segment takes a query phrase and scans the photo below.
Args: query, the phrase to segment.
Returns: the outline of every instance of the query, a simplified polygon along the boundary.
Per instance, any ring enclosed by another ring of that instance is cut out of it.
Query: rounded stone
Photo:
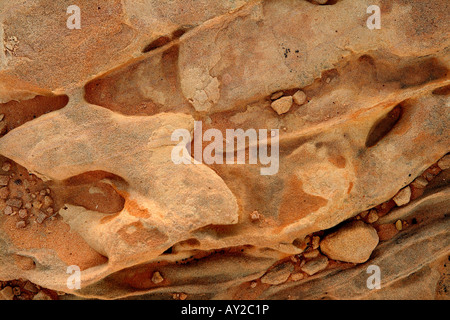
[[[375,229],[371,226],[361,221],[354,221],[345,225],[336,231],[328,235],[321,241],[320,246],[321,251],[331,259],[347,262],[356,263],[361,263],[366,262],[377,245],[379,241],[378,235]]]

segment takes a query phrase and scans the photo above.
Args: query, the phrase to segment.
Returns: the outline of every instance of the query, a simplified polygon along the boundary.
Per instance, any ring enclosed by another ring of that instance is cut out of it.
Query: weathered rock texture
[[[1,161],[14,163],[7,187],[13,191],[4,198],[17,197],[26,205],[27,188],[14,190],[15,180],[31,172],[35,186],[31,193],[50,189],[52,218],[38,217],[21,224],[15,211],[0,216],[0,280],[27,279],[43,287],[83,297],[109,299],[132,297],[171,299],[174,292],[186,293],[188,298],[322,299],[447,298],[448,272],[444,267],[450,247],[448,171],[433,165],[450,151],[449,52],[449,1],[365,1],[340,0],[329,6],[301,0],[235,1],[80,1],[81,30],[66,28],[68,1],[0,1],[0,111],[4,116],[4,136],[0,138]],[[260,175],[261,165],[173,164],[170,154],[177,142],[170,140],[174,129],[194,130],[194,120],[203,121],[203,129],[279,129],[280,171],[274,175]],[[312,250],[308,235],[326,237],[348,219],[366,219],[361,213],[375,207],[381,219],[373,222],[381,241],[373,253],[371,243],[362,258],[346,262],[367,262],[357,265],[306,254]],[[419,176],[431,183],[421,188],[411,187],[411,201],[396,209],[391,198]],[[382,289],[373,291],[366,288],[367,265],[376,264],[382,269]],[[366,7],[375,4],[381,8],[382,29],[368,30]],[[81,266],[81,290],[67,288],[67,266]],[[277,113],[272,107],[271,95],[281,91],[291,105]],[[398,220],[405,224],[401,232],[392,225]],[[305,94],[300,97],[289,98],[300,90]],[[157,271],[162,281],[151,281]],[[287,280],[292,272],[298,281]],[[250,218],[256,210],[259,219]]]

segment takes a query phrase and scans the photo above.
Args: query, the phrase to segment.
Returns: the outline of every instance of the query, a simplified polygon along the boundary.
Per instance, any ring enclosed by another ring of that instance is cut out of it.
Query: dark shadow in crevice
[[[146,45],[142,51],[142,53],[146,53],[161,47],[181,37],[184,33],[190,29],[190,27],[182,27],[172,32],[172,34],[171,35],[161,36],[151,42],[147,45]]]
[[[440,87],[432,91],[432,94],[437,95],[442,95],[446,96],[450,94],[450,85],[445,85],[447,86]]]
[[[339,2],[341,0],[329,0],[325,2],[327,3],[320,3],[316,1],[312,0],[306,0],[309,2],[315,5],[333,5]]]
[[[125,204],[125,200],[122,195],[118,193],[114,185],[118,184],[123,185],[127,184],[123,179],[111,173],[98,170],[87,172],[67,179],[61,182],[53,182],[51,188],[56,194],[55,200],[57,207],[63,207],[65,203],[83,207],[88,210],[104,213],[111,214],[117,213],[122,211]],[[104,181],[103,179],[111,181],[113,185]]]
[[[365,146],[369,148],[374,146],[386,136],[394,127],[400,119],[403,111],[401,104],[396,105],[389,113],[377,121],[372,127],[366,139]]]
[[[142,51],[142,53],[146,53],[151,51],[155,49],[163,46],[171,41],[171,38],[166,36],[161,36],[147,45]]]

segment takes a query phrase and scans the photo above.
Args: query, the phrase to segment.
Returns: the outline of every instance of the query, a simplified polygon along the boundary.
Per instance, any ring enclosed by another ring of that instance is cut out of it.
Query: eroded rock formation
[[[449,210],[448,165],[450,112],[449,91],[449,3],[445,1],[331,1],[326,5],[304,0],[250,1],[102,1],[80,3],[82,29],[67,29],[65,12],[71,2],[0,1],[0,112],[3,116],[0,143],[2,159],[0,234],[0,280],[25,279],[49,289],[86,298],[114,299],[138,296],[142,298],[234,299],[393,299],[397,298],[448,299]],[[261,164],[175,164],[170,157],[177,142],[171,139],[174,130],[183,129],[191,134],[195,145],[195,121],[202,121],[203,133],[213,128],[225,134],[227,129],[279,129],[279,171],[272,175],[260,175]],[[367,289],[367,267],[372,264],[382,269],[381,290]],[[367,7],[374,4],[381,8],[382,29],[367,29]],[[67,288],[67,267],[74,265],[81,268],[81,290]],[[3,294],[12,297],[9,288]]]

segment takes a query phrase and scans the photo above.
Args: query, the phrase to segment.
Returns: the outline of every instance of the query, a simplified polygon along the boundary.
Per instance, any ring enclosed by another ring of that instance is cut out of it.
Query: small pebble
[[[318,236],[313,236],[312,241],[312,248],[315,249],[319,248],[320,244],[320,237]]]
[[[37,293],[39,290],[36,286],[36,285],[29,281],[27,281],[23,288],[28,291],[33,293]]]
[[[255,288],[257,286],[257,282],[256,281],[252,281],[254,282],[251,282],[250,286],[251,288]]]
[[[47,217],[47,215],[43,212],[39,210],[36,217],[36,221],[37,223],[42,224],[43,222]]]
[[[10,178],[8,177],[10,176],[0,175],[0,186],[7,186],[9,182]]]
[[[53,203],[53,201],[51,197],[47,196],[45,196],[43,202],[43,206],[46,208],[52,205]]]
[[[13,293],[15,296],[19,296],[21,293],[20,287],[14,287],[13,289]]]
[[[182,300],[186,300],[187,296],[187,294],[186,294],[182,292],[182,293],[179,294],[179,299]]]
[[[271,269],[262,277],[261,278],[261,283],[273,285],[278,285],[287,281],[290,275],[294,270],[294,266],[292,263],[288,262],[284,262],[276,266]]]
[[[409,203],[411,196],[411,190],[409,186],[407,186],[399,191],[394,197],[393,199],[397,206],[402,206],[408,203]]]
[[[22,220],[18,222],[17,221],[16,226],[18,228],[25,228],[26,226],[26,222]]]
[[[260,216],[259,212],[255,210],[256,211],[253,211],[250,215],[251,220],[256,221],[254,220],[259,220],[261,216]]]
[[[27,217],[28,215],[28,213],[26,209],[20,209],[18,213],[19,217],[23,219]]]
[[[414,180],[414,181],[410,184],[416,188],[423,188],[427,186],[428,184],[428,182],[424,177],[420,176]]]
[[[299,105],[303,105],[306,101],[306,95],[303,91],[299,90],[293,95],[293,99],[295,103]]]
[[[51,297],[46,294],[42,291],[39,291],[33,298],[33,300],[52,300]]]
[[[282,97],[284,93],[281,91],[274,93],[273,95],[272,93],[271,100],[275,100],[281,97],[281,95]]]
[[[287,97],[282,97],[279,99],[272,102],[271,106],[273,110],[277,112],[278,115],[280,115],[288,112],[292,106],[293,100],[292,96],[285,96]]]
[[[395,224],[396,229],[399,231],[401,231],[403,229],[402,222],[401,220],[397,220]]]
[[[37,200],[34,200],[32,204],[33,208],[40,209],[42,206],[42,202],[41,202]]]
[[[5,162],[2,166],[2,170],[6,172],[8,172],[11,168],[11,164],[9,162]]]
[[[325,269],[328,265],[328,261],[327,257],[321,255],[321,256],[318,257],[308,262],[302,267],[302,271],[303,271],[309,275],[313,275]]]
[[[315,249],[313,250],[308,252],[304,252],[303,255],[304,257],[308,259],[312,258],[316,258],[319,254],[319,250]]]
[[[14,296],[13,289],[10,287],[8,286],[4,288],[0,291],[0,300],[13,300]]]
[[[299,273],[295,273],[291,275],[291,280],[294,281],[298,281],[304,279],[304,274],[300,272]]]
[[[3,187],[1,188],[0,189],[0,198],[3,199],[7,199],[9,196],[10,192],[8,188],[9,187]]]
[[[358,215],[363,219],[365,219],[367,216],[369,211],[367,210],[362,212]]]
[[[0,135],[4,135],[7,131],[7,126],[6,122],[2,121],[0,121]]]
[[[6,204],[13,207],[17,208],[21,208],[22,204],[22,200],[17,198],[12,198],[7,200],[6,199]]]
[[[450,167],[450,154],[447,155],[441,158],[438,162],[438,166],[443,170],[449,169]]]
[[[157,271],[155,272],[154,272],[151,279],[153,283],[157,284],[162,282],[164,279],[161,274]]]
[[[376,222],[379,218],[377,213],[376,210],[371,209],[369,213],[366,220],[368,223],[372,223]]]
[[[430,181],[434,179],[434,175],[429,172],[425,172],[423,175],[424,178],[428,181]]]
[[[4,210],[4,214],[7,215],[11,215],[13,212],[13,210],[11,206],[6,206]]]

